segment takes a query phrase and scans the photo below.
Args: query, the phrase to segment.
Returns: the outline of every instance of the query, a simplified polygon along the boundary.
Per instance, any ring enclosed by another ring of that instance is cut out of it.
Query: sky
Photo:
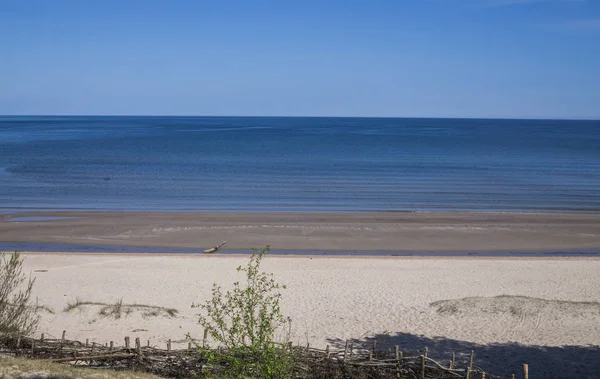
[[[172,115],[432,117],[600,119],[600,0],[296,0],[224,0],[216,1],[188,0],[0,0],[0,115]]]

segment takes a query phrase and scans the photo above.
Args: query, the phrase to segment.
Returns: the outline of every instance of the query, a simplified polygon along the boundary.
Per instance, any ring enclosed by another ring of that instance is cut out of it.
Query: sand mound
[[[522,296],[501,295],[492,297],[470,297],[458,299],[436,301],[430,304],[439,314],[462,315],[474,315],[496,314],[511,315],[515,317],[526,317],[535,316],[541,314],[565,317],[582,318],[595,317],[600,315],[600,302],[583,302],[556,300],[550,300],[538,298]]]
[[[178,312],[176,309],[142,304],[124,304],[121,302],[117,302],[113,304],[98,302],[89,302],[77,300],[75,303],[70,304],[65,308],[64,312],[71,312],[75,310],[90,313],[90,310],[99,316],[117,319],[131,315],[140,314],[143,318],[154,317],[165,317],[169,318],[176,317]]]

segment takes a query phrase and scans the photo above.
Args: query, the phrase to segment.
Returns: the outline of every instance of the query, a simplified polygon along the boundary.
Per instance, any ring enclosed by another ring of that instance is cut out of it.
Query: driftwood
[[[202,252],[205,254],[211,254],[216,252],[220,250],[227,242],[228,241],[225,241],[219,245],[216,246],[205,250]]]
[[[168,342],[164,350],[149,345],[144,347],[139,340],[131,348],[118,346],[113,343],[111,347],[101,344],[66,340],[63,333],[62,338],[53,339],[49,338],[8,337],[0,338],[0,355],[11,355],[67,363],[80,367],[103,368],[148,372],[167,378],[202,378],[221,371],[222,367],[214,363],[209,365],[206,352],[199,344],[193,347],[188,343],[187,348],[182,350],[172,349]],[[294,377],[298,379],[315,379],[319,378],[348,379],[455,379],[461,378],[480,379],[498,379],[473,364],[472,357],[464,367],[458,367],[456,360],[450,360],[448,365],[441,363],[423,354],[411,356],[402,354],[398,346],[387,350],[377,350],[377,345],[355,349],[352,344],[346,343],[345,348],[336,351],[328,346],[324,350],[306,346],[281,345],[280,349],[282,353],[292,353],[294,361]],[[528,367],[524,365],[525,376],[528,376]],[[229,354],[221,349],[220,353]]]

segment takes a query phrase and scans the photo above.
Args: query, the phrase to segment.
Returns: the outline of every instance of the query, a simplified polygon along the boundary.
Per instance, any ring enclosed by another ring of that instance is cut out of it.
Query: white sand
[[[284,312],[293,318],[293,339],[298,343],[321,347],[348,339],[368,339],[376,336],[380,345],[400,344],[402,349],[412,352],[427,345],[433,355],[442,353],[445,360],[453,349],[465,351],[475,347],[481,365],[497,371],[509,366],[511,370],[524,362],[531,362],[533,372],[553,374],[556,370],[579,371],[578,377],[600,377],[600,304],[584,302],[600,302],[600,259],[588,258],[553,259],[371,258],[272,257],[265,259],[263,268],[289,287],[284,293]],[[246,262],[248,257],[93,254],[26,254],[25,270],[36,277],[35,296],[56,314],[44,313],[39,331],[58,338],[65,329],[69,339],[122,343],[124,336],[137,337],[163,348],[167,339],[183,341],[187,332],[197,337],[203,335],[191,304],[208,300],[213,282],[227,286],[239,278],[234,268]],[[62,309],[77,298],[88,301],[135,303],[176,308],[180,314],[173,319],[165,315],[143,317],[140,310],[117,319],[98,315],[99,306],[90,306],[66,313]]]

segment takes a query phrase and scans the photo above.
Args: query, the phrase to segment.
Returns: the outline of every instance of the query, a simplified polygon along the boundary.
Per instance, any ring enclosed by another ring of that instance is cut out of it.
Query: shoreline
[[[270,252],[266,254],[266,259],[276,258],[279,259],[290,259],[323,260],[330,259],[351,260],[355,259],[364,260],[391,260],[389,261],[402,260],[410,261],[417,260],[424,260],[441,261],[445,260],[454,261],[477,261],[481,260],[498,261],[600,261],[600,255],[572,255],[540,256],[522,255],[500,256],[492,255],[488,256],[482,255],[465,255],[461,256],[455,255],[438,255],[434,256],[418,255],[332,255],[321,254],[315,255],[291,254],[271,254]],[[70,257],[95,257],[99,258],[114,257],[134,258],[137,257],[149,257],[166,258],[170,257],[183,258],[187,258],[195,260],[202,259],[226,259],[236,260],[249,258],[249,253],[213,254],[163,253],[152,253],[142,252],[138,253],[122,252],[63,252],[25,251],[16,251],[21,255],[25,257],[55,256]],[[12,251],[4,251],[0,250],[0,253],[10,254]]]
[[[434,213],[389,212],[279,213],[227,213],[87,212],[62,211],[58,212],[33,212],[0,214],[0,242],[31,244],[61,244],[85,246],[104,246],[173,249],[206,249],[227,240],[226,250],[248,250],[270,245],[273,250],[288,251],[331,251],[409,253],[498,252],[523,252],[600,251],[600,214],[562,213],[486,213],[468,212]],[[18,218],[31,218],[20,222]]]

